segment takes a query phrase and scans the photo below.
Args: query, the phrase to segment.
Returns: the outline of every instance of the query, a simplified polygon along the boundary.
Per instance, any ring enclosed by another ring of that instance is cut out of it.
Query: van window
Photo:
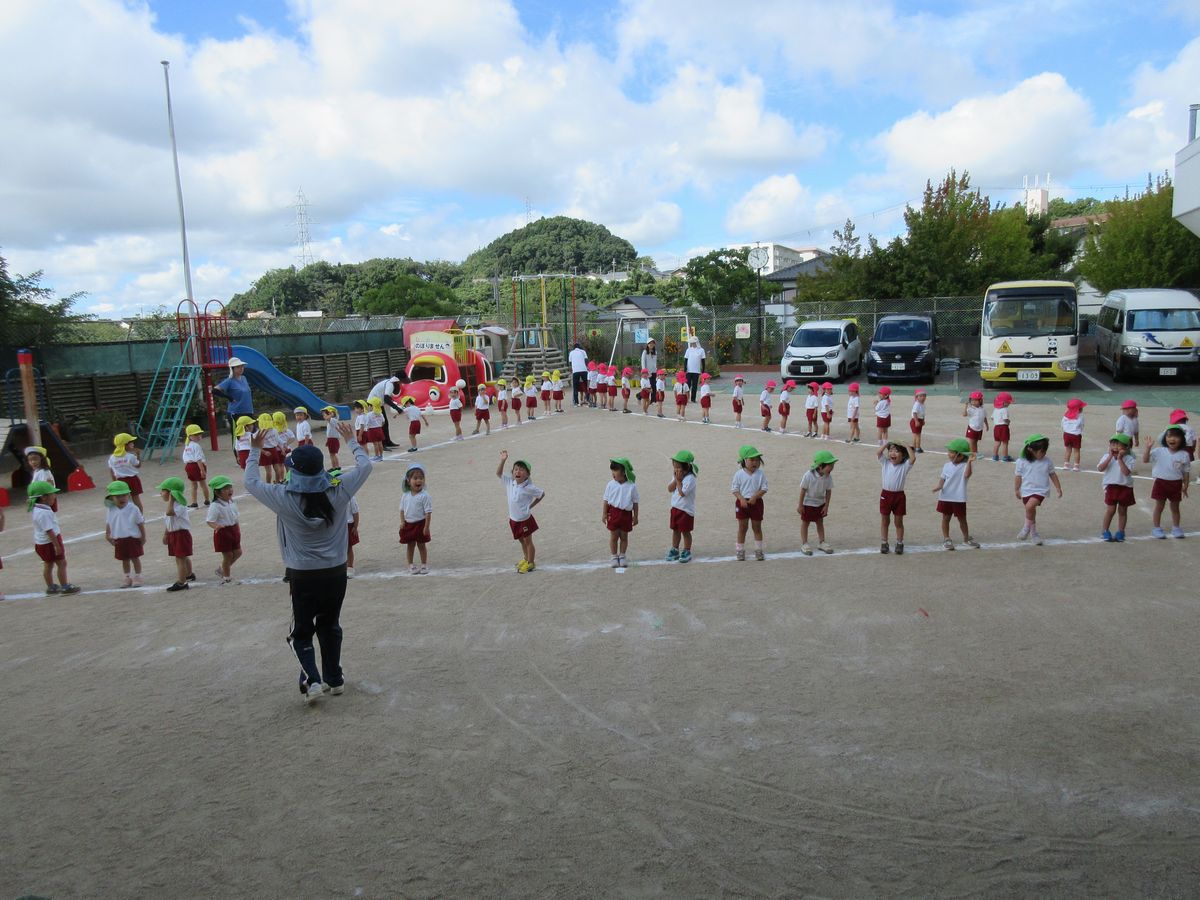
[[[901,320],[890,320],[881,322],[872,339],[876,342],[889,342],[893,343],[910,342],[926,342],[930,340],[930,329],[928,320],[916,319],[905,319]]]
[[[1193,309],[1150,309],[1148,310],[1137,310],[1127,313],[1127,326],[1130,331],[1171,331],[1200,330],[1200,311]]]
[[[839,345],[841,338],[841,333],[838,329],[824,328],[799,328],[794,335],[789,346],[800,348],[825,348]]]

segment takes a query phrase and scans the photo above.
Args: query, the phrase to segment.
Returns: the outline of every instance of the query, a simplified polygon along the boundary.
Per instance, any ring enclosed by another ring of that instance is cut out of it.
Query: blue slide
[[[306,386],[284,374],[260,351],[241,345],[233,345],[232,354],[246,363],[245,376],[253,387],[279,400],[289,407],[288,412],[295,406],[306,406],[310,411],[310,415],[316,419],[320,419],[320,410],[326,406],[334,406],[338,411],[339,419],[348,420],[351,416],[349,405],[331,403],[321,399]]]

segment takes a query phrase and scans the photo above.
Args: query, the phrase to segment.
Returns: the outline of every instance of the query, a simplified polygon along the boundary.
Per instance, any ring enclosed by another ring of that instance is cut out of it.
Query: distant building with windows
[[[828,255],[826,251],[816,247],[800,248],[794,248],[774,243],[766,244],[732,244],[730,249],[749,249],[757,246],[767,250],[768,258],[767,264],[762,273],[764,277],[784,269]]]

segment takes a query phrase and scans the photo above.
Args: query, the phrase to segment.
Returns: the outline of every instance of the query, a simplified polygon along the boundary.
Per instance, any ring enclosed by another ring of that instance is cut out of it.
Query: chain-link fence
[[[286,317],[272,318],[228,319],[229,336],[234,339],[251,337],[401,330],[404,316]],[[63,328],[58,342],[74,344],[105,343],[124,341],[158,341],[178,335],[177,319],[173,316],[154,318],[133,318],[126,320],[93,320],[75,323]]]

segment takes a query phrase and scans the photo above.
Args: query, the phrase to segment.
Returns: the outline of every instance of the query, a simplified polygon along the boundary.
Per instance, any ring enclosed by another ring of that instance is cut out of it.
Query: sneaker
[[[756,561],[765,561],[765,554],[763,550],[759,549],[760,550],[755,550],[754,555]]]
[[[1000,458],[998,454],[994,454],[992,457],[992,461],[996,461],[996,462],[1000,461]]]
[[[1028,525],[1024,525],[1021,529],[1016,536],[1017,540],[1025,540],[1029,537],[1030,529]]]
[[[140,574],[134,574],[132,577],[134,587],[140,587],[144,585],[143,576]]]
[[[121,588],[127,588],[132,587],[133,582],[131,576],[125,576],[121,585]]]
[[[536,570],[536,564],[532,562],[526,562],[524,571],[527,573]]]
[[[1171,538],[1184,539],[1186,536],[1181,527],[1176,526],[1171,529]]]
[[[415,564],[410,564],[410,575],[418,575],[418,565],[414,563]]]
[[[953,551],[956,549],[954,544],[952,540],[948,539],[943,542],[943,550]]]
[[[196,581],[196,576],[194,572],[190,572],[185,580],[190,583]]]
[[[322,691],[327,692],[334,696],[339,696],[344,694],[345,687],[344,684],[334,685],[322,684]]]
[[[622,412],[624,414],[631,414],[632,411],[628,409],[623,409]]]
[[[80,593],[81,589],[77,586],[69,582],[63,584],[61,587],[61,593],[65,595]]]
[[[1101,535],[1101,539],[1105,542],[1113,542],[1114,538],[1110,530],[1104,530]]]
[[[166,590],[169,592],[175,592],[184,590],[188,590],[190,586],[187,582],[178,582],[178,581],[170,585]]]
[[[352,566],[347,566],[346,574],[348,579],[350,578],[354,578],[356,574],[355,568]]]
[[[618,556],[618,568],[627,568],[628,564],[627,559],[624,555]]]
[[[197,503],[192,503],[188,505],[190,509],[198,509],[199,507]]]
[[[312,705],[317,700],[323,696],[323,690],[321,682],[314,682],[309,684],[307,688],[304,692],[304,697],[305,701],[308,705]]]
[[[880,549],[880,553],[885,555],[890,553],[890,548],[887,542],[881,542]]]
[[[1161,527],[1154,527],[1152,530],[1152,537],[1158,539],[1165,539],[1166,535],[1164,531]]]
[[[1081,470],[1080,465],[1077,463],[1072,466],[1072,470],[1076,472],[1082,471]]]
[[[426,564],[421,564],[418,568],[417,574],[422,575],[428,575],[428,568]]]
[[[62,589],[56,584],[51,584],[46,588],[45,593],[47,595],[57,595],[62,593]]]
[[[904,542],[897,542],[895,546],[895,555],[904,555]]]
[[[771,432],[771,428],[767,426],[763,426],[762,429],[763,432]]]
[[[923,454],[924,452],[923,448],[919,447],[914,451],[918,454]],[[1006,461],[1008,461],[1008,459],[1006,456]]]
[[[813,552],[809,544],[805,543],[800,548],[802,553],[807,556],[811,556]]]
[[[972,537],[966,537],[963,542],[966,545],[974,549],[981,549],[981,544]],[[1033,536],[1037,544],[1041,545],[1041,538],[1034,531]]]
[[[1001,460],[1007,463],[1012,463],[1014,460],[1013,456],[1005,455]]]
[[[744,561],[746,558],[744,549],[739,549],[741,550],[736,550],[735,555],[736,560],[740,561]]]
[[[613,555],[611,558],[610,567],[615,568],[620,567],[620,557],[617,555]]]
[[[1118,531],[1114,533],[1113,538],[1114,542],[1124,542],[1125,538],[1125,533],[1122,531]]]
[[[681,554],[678,548],[672,547],[668,551],[665,557],[665,561],[674,561],[678,560]]]
[[[515,564],[515,568],[519,571],[526,565],[526,560],[522,559]]]
[[[681,551],[677,560],[681,563],[687,563],[691,561],[692,557],[692,551],[684,549],[686,550]]]
[[[832,554],[834,551],[831,545],[823,541],[819,543],[818,548],[827,554]]]

